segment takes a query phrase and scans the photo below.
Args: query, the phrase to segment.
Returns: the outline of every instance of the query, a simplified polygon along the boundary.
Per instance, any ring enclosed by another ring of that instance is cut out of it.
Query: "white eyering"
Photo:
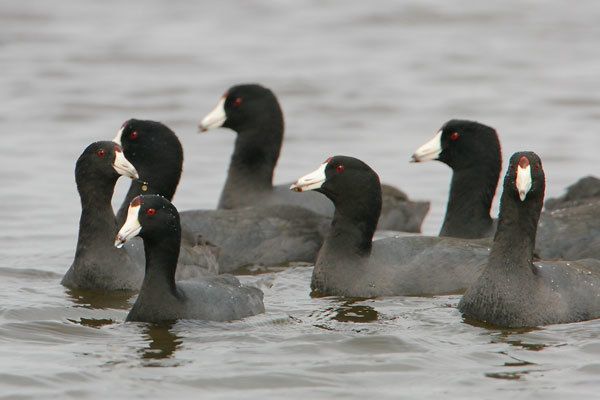
[[[321,187],[326,179],[325,170],[328,164],[329,163],[323,163],[314,171],[298,179],[297,182],[291,185],[290,189],[300,192],[304,191],[313,190]]]
[[[412,156],[412,162],[422,162],[437,159],[442,151],[441,139],[442,135],[441,129],[432,139],[417,149]]]

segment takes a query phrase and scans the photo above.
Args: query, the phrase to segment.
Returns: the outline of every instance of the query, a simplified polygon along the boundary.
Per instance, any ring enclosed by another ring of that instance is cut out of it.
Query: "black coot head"
[[[89,145],[80,156],[76,164],[76,175],[84,179],[96,179],[112,181],[116,181],[120,175],[136,178],[138,177],[137,171],[124,155],[120,146],[114,142],[106,141],[99,141]]]
[[[511,158],[505,178],[504,183],[504,189],[505,195],[510,195],[516,200],[523,202],[528,202],[543,203],[545,188],[545,175],[540,157],[535,152],[516,152]]]
[[[146,179],[143,175],[149,169],[160,167],[163,170],[168,163],[171,169],[181,171],[181,167],[183,162],[183,152],[181,144],[175,133],[165,125],[160,122],[145,120],[130,119],[124,123],[113,141],[121,145],[126,156],[136,167],[142,175],[142,179]]]
[[[412,157],[413,162],[422,162],[432,160],[438,160],[445,163],[454,170],[459,170],[476,166],[482,162],[494,162],[501,163],[501,152],[500,145],[496,131],[492,128],[483,124],[473,121],[453,119],[445,123],[440,129],[434,138],[416,150]]]
[[[323,193],[337,205],[341,201],[346,199],[351,200],[357,200],[366,195],[381,198],[381,188],[379,178],[376,172],[370,168],[367,164],[360,160],[352,157],[338,155],[327,159],[321,166],[311,173],[300,178],[296,183],[291,186],[291,189],[300,192],[310,190],[314,190]]]
[[[118,233],[115,245],[119,247],[128,240],[138,235],[144,239],[161,240],[180,231],[179,215],[177,210],[170,201],[163,197],[158,195],[140,195],[133,199],[130,204],[128,211],[127,219]]]
[[[257,121],[267,116],[271,116],[277,118],[281,118],[281,110],[277,99],[271,90],[258,84],[244,84],[234,86],[228,89],[215,108],[201,121],[200,128],[203,132],[213,128],[222,127],[227,127],[239,133],[241,133],[257,124]]]

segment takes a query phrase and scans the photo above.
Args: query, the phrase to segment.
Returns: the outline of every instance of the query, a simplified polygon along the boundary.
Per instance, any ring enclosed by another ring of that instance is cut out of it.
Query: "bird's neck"
[[[227,178],[220,199],[219,208],[235,208],[249,204],[236,204],[239,199],[246,198],[250,199],[261,194],[270,192],[273,188],[273,173],[280,154],[282,132],[265,136],[258,130],[262,128],[249,128],[245,131],[238,132],[234,151],[230,163]]]
[[[502,202],[498,225],[488,263],[487,270],[492,269],[495,273],[515,279],[522,277],[531,277],[535,270],[532,263],[538,222],[541,211],[541,201],[537,199],[527,199],[521,204],[514,194],[505,192],[502,197]]]
[[[110,182],[97,179],[85,179],[78,183],[78,189],[80,196],[82,210],[79,225],[79,231],[76,254],[75,258],[81,257],[85,252],[91,249],[104,250],[114,250],[113,244],[118,229],[116,223],[115,218],[111,204],[111,200],[114,190],[116,179]]]
[[[363,268],[371,253],[372,247],[372,240],[377,224],[381,207],[380,191],[378,196],[373,196],[363,202],[352,199],[353,201],[334,202],[336,207],[330,229],[319,252],[315,268],[316,275],[321,273],[325,276],[338,274],[334,268],[342,268],[349,273],[354,268]],[[363,207],[355,207],[360,203]]]
[[[446,236],[468,238],[481,238],[492,228],[493,220],[489,215],[499,176],[499,167],[495,168],[482,166],[453,172],[445,219],[440,232],[440,236]],[[481,168],[486,168],[482,172]]]
[[[145,292],[152,292],[152,296],[169,295],[177,295],[175,279],[175,275],[180,248],[181,232],[176,230],[176,234],[162,235],[158,237],[144,237],[144,246],[146,261],[145,273],[143,282],[140,291],[140,295]]]

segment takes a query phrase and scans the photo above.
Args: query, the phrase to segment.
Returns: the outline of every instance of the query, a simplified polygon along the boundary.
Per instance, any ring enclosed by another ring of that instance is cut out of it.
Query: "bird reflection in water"
[[[77,308],[78,307],[92,310],[97,309],[104,310],[108,309],[127,310],[131,308],[130,300],[134,293],[129,291],[113,292],[107,292],[89,291],[73,289],[67,289],[66,293]],[[95,328],[100,328],[107,325],[113,324],[115,320],[108,318],[88,318],[82,317],[78,320],[74,319],[69,319],[69,321],[88,327]]]
[[[90,309],[116,309],[129,310],[133,304],[129,301],[136,292],[128,291],[102,292],[100,291],[90,291],[73,289],[66,290],[67,295],[71,297],[71,300],[75,303],[76,307],[80,307]]]
[[[148,342],[148,347],[140,350],[141,355],[143,360],[157,360],[166,359],[172,357],[174,353],[182,344],[182,338],[171,332],[174,322],[159,324],[148,324],[143,327],[143,334]]]
[[[522,328],[506,328],[500,327],[480,321],[468,318],[464,318],[464,322],[476,327],[487,329],[490,337],[490,343],[495,344],[500,343],[504,343],[510,346],[529,351],[539,352],[550,346],[543,343],[536,343],[523,340],[526,334],[538,331],[541,329],[536,327]],[[496,371],[484,373],[487,378],[506,380],[519,380],[533,372],[543,372],[538,364],[510,354],[508,349],[504,349],[498,352],[498,353],[510,358]]]

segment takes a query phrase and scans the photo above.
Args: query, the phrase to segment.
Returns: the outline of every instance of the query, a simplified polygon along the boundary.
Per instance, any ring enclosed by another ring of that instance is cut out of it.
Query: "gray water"
[[[479,398],[597,398],[600,387],[600,320],[527,331],[499,331],[464,323],[455,307],[460,297],[414,298],[384,298],[353,303],[335,298],[312,299],[309,295],[310,267],[244,278],[264,289],[267,314],[232,323],[181,322],[165,327],[123,323],[132,298],[87,295],[66,290],[58,282],[73,258],[80,207],[73,176],[74,162],[89,142],[111,138],[128,117],[162,120],[177,132],[186,150],[185,169],[175,203],[181,209],[215,207],[226,170],[235,134],[224,129],[198,135],[197,124],[229,86],[241,82],[260,82],[277,92],[286,116],[286,138],[275,181],[293,181],[333,154],[355,155],[373,166],[385,182],[401,187],[413,198],[432,200],[432,209],[424,225],[425,233],[437,234],[444,210],[451,170],[441,163],[408,164],[409,155],[451,117],[475,119],[498,128],[505,158],[517,150],[535,150],[544,159],[549,197],[559,195],[568,184],[587,174],[599,175],[600,121],[600,6],[597,1],[401,1],[263,0],[215,1],[30,1],[0,0],[0,289],[0,397],[5,398],[169,398],[262,399]],[[120,182],[114,203],[119,203],[127,182]]]

